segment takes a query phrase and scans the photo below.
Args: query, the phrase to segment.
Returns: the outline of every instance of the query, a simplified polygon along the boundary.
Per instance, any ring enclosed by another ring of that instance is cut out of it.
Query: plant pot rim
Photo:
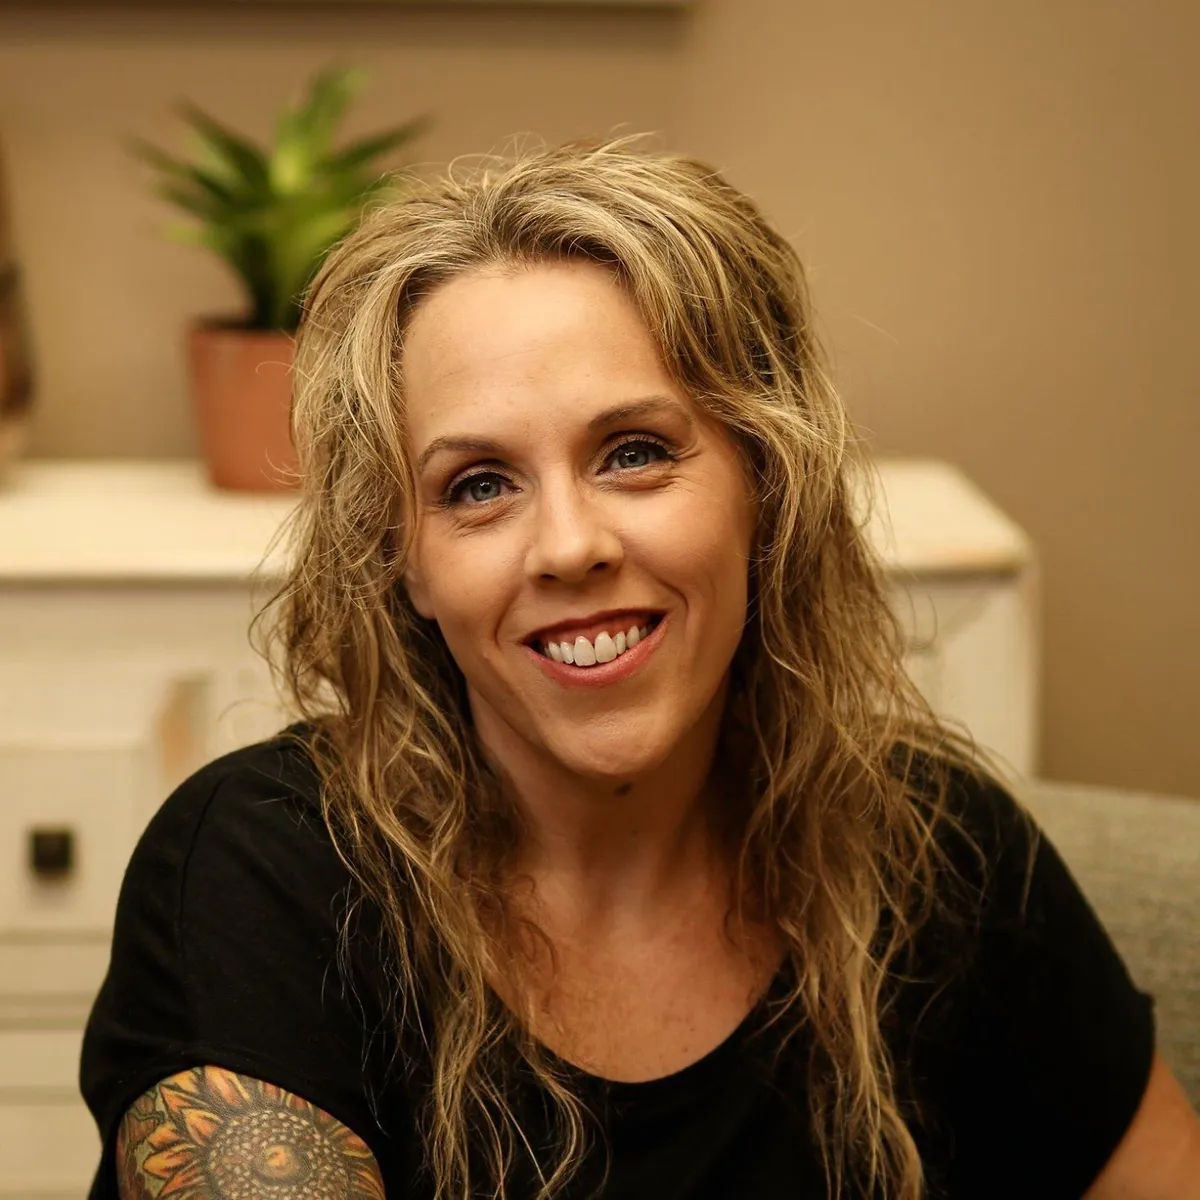
[[[276,338],[281,337],[294,340],[296,332],[280,329],[262,328],[248,325],[243,317],[218,316],[194,317],[189,323],[189,329],[193,332],[201,332],[237,334],[249,337]]]

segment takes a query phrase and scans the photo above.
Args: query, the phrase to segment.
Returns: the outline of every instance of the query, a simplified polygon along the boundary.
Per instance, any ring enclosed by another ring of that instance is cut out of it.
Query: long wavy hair
[[[379,914],[386,941],[385,971],[398,1030],[419,1031],[427,1065],[416,1119],[438,1198],[511,1197],[514,1162],[532,1162],[536,1200],[559,1196],[587,1158],[599,1124],[562,1065],[531,1036],[521,1013],[500,1002],[492,981],[511,978],[529,929],[512,915],[504,883],[522,837],[521,821],[475,739],[462,676],[435,625],[416,614],[401,582],[413,536],[414,478],[405,447],[404,334],[416,307],[440,284],[478,268],[580,259],[606,265],[636,304],[675,379],[736,440],[759,510],[744,634],[734,657],[719,758],[739,780],[728,801],[737,897],[782,934],[792,968],[787,996],[774,1015],[785,1041],[803,1027],[810,1038],[808,1092],[812,1131],[834,1196],[851,1188],[911,1200],[923,1194],[922,1165],[881,1023],[916,933],[943,901],[950,865],[937,837],[956,769],[990,777],[971,735],[933,713],[904,670],[905,639],[867,530],[879,482],[824,366],[801,262],[752,201],[701,160],[662,151],[643,136],[616,136],[457,161],[372,211],[327,259],[310,287],[297,340],[293,424],[302,487],[292,526],[289,574],[273,599],[269,652],[304,726],[300,737],[319,772],[326,825],[357,884],[357,902]],[[550,1102],[552,1145],[533,1146],[512,1096],[529,1071]]]

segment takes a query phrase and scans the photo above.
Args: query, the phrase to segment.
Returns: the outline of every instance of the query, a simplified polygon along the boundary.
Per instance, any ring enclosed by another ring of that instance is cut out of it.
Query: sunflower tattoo
[[[361,1139],[334,1118],[306,1100],[276,1086],[220,1068],[206,1066],[179,1072],[136,1100],[124,1118],[118,1136],[116,1162],[122,1200],[386,1200],[375,1157]]]

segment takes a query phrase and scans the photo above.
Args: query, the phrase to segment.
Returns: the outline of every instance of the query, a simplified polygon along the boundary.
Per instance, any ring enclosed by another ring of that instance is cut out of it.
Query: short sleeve
[[[927,1009],[918,1043],[928,1097],[930,1133],[945,1152],[932,1154],[931,1191],[934,1196],[1080,1198],[1106,1165],[1133,1119],[1146,1088],[1155,1048],[1153,999],[1135,986],[1115,947],[1057,850],[1003,788],[958,778],[958,817],[980,852],[978,860],[958,846],[957,860],[982,888],[982,906],[965,951],[960,981]]]
[[[314,1103],[365,1139],[379,1159],[384,1147],[367,1087],[369,1033],[378,1025],[338,966],[339,923],[348,903],[349,876],[338,858],[312,794],[313,780],[296,767],[291,749],[276,741],[236,752],[198,771],[169,797],[144,832],[128,866],[119,899],[109,969],[84,1032],[80,1087],[101,1131],[104,1153],[92,1192],[93,1200],[115,1195],[111,1158],[117,1128],[130,1102],[167,1075],[206,1063],[269,1081]]]

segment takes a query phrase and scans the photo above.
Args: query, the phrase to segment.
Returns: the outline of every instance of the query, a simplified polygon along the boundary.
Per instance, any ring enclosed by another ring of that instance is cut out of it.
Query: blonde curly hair
[[[751,560],[747,628],[733,661],[720,759],[738,771],[740,799],[730,799],[738,899],[773,924],[786,943],[794,984],[773,1018],[785,1042],[803,1026],[812,1042],[807,1081],[812,1128],[833,1196],[851,1188],[911,1200],[923,1194],[922,1164],[897,1091],[897,1069],[880,1028],[888,990],[917,932],[946,899],[950,867],[934,833],[945,820],[952,769],[987,778],[984,756],[966,732],[936,717],[903,670],[904,639],[865,531],[878,480],[823,364],[801,262],[752,201],[704,163],[623,135],[458,162],[372,211],[326,260],[310,288],[298,336],[293,424],[303,486],[293,522],[291,572],[273,600],[272,646],[286,689],[308,725],[302,739],[320,774],[326,823],[366,902],[382,916],[397,1026],[420,1029],[430,1063],[417,1121],[438,1197],[503,1196],[516,1158],[533,1161],[539,1200],[559,1195],[587,1157],[596,1128],[567,1077],[489,986],[519,940],[503,885],[522,830],[475,741],[462,676],[435,627],[416,614],[401,583],[413,534],[414,478],[405,450],[401,354],[408,322],[421,299],[449,279],[487,266],[579,259],[606,264],[634,300],[675,379],[738,443],[760,514]],[[528,1068],[551,1099],[555,1144],[549,1157],[535,1153],[512,1102],[513,1080]]]

